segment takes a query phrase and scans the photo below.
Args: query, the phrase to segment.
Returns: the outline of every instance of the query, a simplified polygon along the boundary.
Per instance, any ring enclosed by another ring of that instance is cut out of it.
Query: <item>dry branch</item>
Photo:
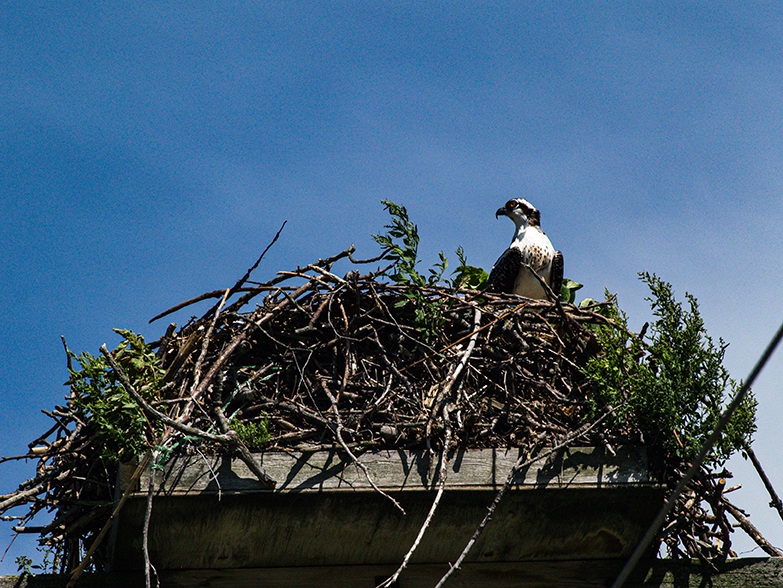
[[[783,519],[783,503],[771,483],[756,455],[751,446],[746,441],[743,445],[743,449],[750,459],[754,466],[770,496],[770,507],[774,508],[778,513],[782,521]]]

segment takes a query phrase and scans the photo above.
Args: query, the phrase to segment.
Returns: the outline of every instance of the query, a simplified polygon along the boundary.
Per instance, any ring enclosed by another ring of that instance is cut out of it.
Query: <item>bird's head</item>
[[[540,226],[540,212],[523,198],[516,198],[507,201],[505,205],[496,211],[496,218],[502,215],[511,219],[517,227],[524,226]]]

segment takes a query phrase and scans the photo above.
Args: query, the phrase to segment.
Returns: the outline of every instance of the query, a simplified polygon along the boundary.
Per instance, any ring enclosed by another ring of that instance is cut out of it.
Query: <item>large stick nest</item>
[[[181,328],[173,324],[155,345],[165,373],[154,401],[143,401],[134,388],[139,382],[125,381],[125,387],[142,408],[150,426],[146,435],[150,449],[233,451],[252,464],[247,447],[253,450],[339,448],[349,451],[377,448],[443,448],[444,442],[465,447],[522,447],[528,455],[561,442],[586,424],[592,385],[581,370],[589,358],[601,352],[590,328],[612,323],[600,314],[555,301],[537,301],[441,287],[414,288],[379,280],[379,274],[350,272],[342,278],[331,271],[335,262],[352,254],[352,248],[331,258],[279,275],[267,283],[248,287],[247,275],[229,290],[206,294],[194,300],[216,297],[222,302]],[[66,405],[49,412],[55,426],[30,444],[30,453],[19,458],[39,458],[36,476],[0,499],[0,514],[25,504],[29,511],[17,517],[17,532],[35,532],[60,554],[59,566],[62,571],[77,569],[81,555],[93,545],[92,564],[103,569],[106,553],[96,538],[114,509],[116,465],[103,459],[94,424],[78,409],[79,399],[72,396]],[[626,438],[610,438],[599,426],[579,436],[579,445],[631,442],[632,430]],[[26,527],[32,516],[45,509],[55,511],[54,521],[44,527]],[[232,429],[255,423],[268,435],[241,439]],[[727,553],[730,543],[722,535],[708,556]],[[691,536],[698,521],[687,515],[680,526]],[[114,363],[121,381],[127,375]],[[676,536],[678,527],[669,527],[669,536]]]
[[[199,405],[218,405],[240,420],[267,421],[271,437],[263,448],[335,445],[338,416],[346,443],[365,447],[428,447],[442,437],[443,425],[438,407],[450,402],[456,442],[468,447],[533,446],[573,430],[582,423],[590,384],[579,369],[598,348],[586,324],[606,324],[606,319],[598,314],[555,303],[485,295],[480,298],[443,288],[427,288],[423,292],[425,303],[436,316],[424,324],[416,324],[421,306],[407,297],[410,289],[351,274],[345,280],[321,268],[301,286],[275,287],[252,312],[239,312],[248,297],[220,312],[215,321],[207,316],[164,338],[161,344],[169,399],[190,397],[196,372],[207,373],[221,363]],[[212,417],[209,410],[194,411],[192,424],[206,430]],[[456,378],[454,374],[463,359],[464,367]]]

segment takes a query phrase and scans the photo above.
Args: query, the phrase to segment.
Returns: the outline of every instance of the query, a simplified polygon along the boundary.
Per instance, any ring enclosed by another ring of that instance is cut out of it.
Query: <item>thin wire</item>
[[[621,588],[661,528],[666,517],[672,509],[678,497],[684,488],[693,478],[698,471],[707,454],[715,443],[752,384],[767,362],[783,337],[783,323],[769,344],[738,393],[724,412],[714,430],[702,447],[698,455],[683,478],[679,482],[669,497],[615,581],[611,588]]]

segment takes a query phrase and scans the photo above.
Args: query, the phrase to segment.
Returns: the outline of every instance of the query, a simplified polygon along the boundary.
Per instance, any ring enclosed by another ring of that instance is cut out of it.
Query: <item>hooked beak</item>
[[[507,212],[505,208],[506,207],[501,207],[495,212],[496,220],[499,216],[504,215],[502,216],[507,216]]]

